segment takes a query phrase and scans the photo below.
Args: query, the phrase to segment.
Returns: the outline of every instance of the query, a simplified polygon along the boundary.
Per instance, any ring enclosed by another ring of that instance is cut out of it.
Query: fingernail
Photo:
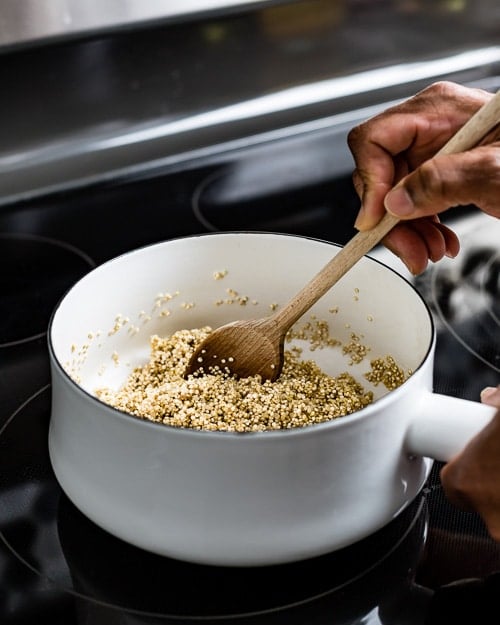
[[[385,208],[391,213],[401,217],[411,215],[414,211],[414,206],[411,198],[404,187],[396,187],[387,194],[384,201]]]
[[[418,271],[414,268],[408,262],[404,261],[403,261],[408,270],[412,275],[413,276],[418,276],[420,272]]]
[[[364,223],[365,219],[364,220],[365,215],[365,211],[363,206],[362,205],[355,220],[354,224],[354,228],[358,230],[362,230],[363,228]]]
[[[388,247],[389,250],[404,264],[406,268],[413,276],[417,276],[419,274],[418,273],[406,259],[402,257],[396,252],[392,250]]]

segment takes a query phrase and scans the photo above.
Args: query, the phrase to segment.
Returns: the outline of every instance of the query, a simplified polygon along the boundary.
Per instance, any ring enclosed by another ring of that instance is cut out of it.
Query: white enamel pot
[[[97,386],[119,387],[134,366],[147,362],[151,334],[169,335],[177,329],[220,325],[230,320],[270,315],[270,305],[285,303],[340,249],[323,241],[288,235],[261,233],[221,233],[170,240],[127,253],[94,269],[71,288],[54,311],[48,330],[53,394],[48,449],[55,474],[66,495],[92,522],[125,541],[158,554],[202,564],[238,566],[267,565],[294,561],[320,555],[350,545],[384,526],[415,498],[428,476],[433,460],[446,460],[459,451],[492,417],[495,409],[478,403],[436,394],[432,388],[435,331],[429,309],[410,283],[382,264],[366,256],[310,310],[317,318],[328,320],[332,334],[346,342],[353,331],[370,347],[369,358],[391,355],[411,375],[396,391],[374,386],[375,402],[357,413],[327,422],[298,429],[252,433],[211,432],[177,428],[144,420],[108,407],[93,395]],[[312,351],[311,356],[331,375],[348,370],[362,382],[370,359],[353,366],[339,348]],[[215,305],[216,300],[228,300],[228,288],[250,298],[247,306],[232,304]],[[214,279],[215,272],[228,272],[223,279]],[[164,293],[175,295],[167,303]]]

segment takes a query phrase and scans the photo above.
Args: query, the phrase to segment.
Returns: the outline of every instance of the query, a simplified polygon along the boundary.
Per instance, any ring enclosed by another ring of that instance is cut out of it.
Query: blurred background
[[[406,96],[433,81],[444,77],[464,82],[496,80],[500,66],[500,3],[496,0],[307,0],[291,2],[228,0],[187,0],[180,2],[153,0],[115,0],[107,2],[68,0],[2,0],[0,15],[0,124],[0,205],[133,173],[177,164],[235,139],[250,142],[262,133],[347,113],[327,124],[351,124],[373,112],[371,108]],[[338,162],[339,174],[351,167],[343,145],[346,133],[340,132]]]

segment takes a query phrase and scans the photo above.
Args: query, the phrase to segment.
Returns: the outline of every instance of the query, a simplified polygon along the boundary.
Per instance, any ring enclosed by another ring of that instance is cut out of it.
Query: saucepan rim
[[[150,421],[114,407],[107,404],[77,383],[67,372],[57,356],[52,340],[56,330],[55,323],[58,310],[70,292],[82,282],[105,267],[129,256],[150,248],[161,246],[174,241],[192,240],[197,238],[230,235],[249,235],[288,237],[294,239],[305,239],[341,248],[342,245],[316,237],[279,232],[243,230],[211,232],[175,237],[144,245],[125,252],[114,257],[93,268],[66,290],[52,311],[48,324],[47,339],[50,361],[68,384],[79,394],[92,402],[98,410],[106,410],[117,416],[132,419],[143,427],[150,427],[160,431],[167,431],[174,435],[220,439],[221,437],[240,440],[252,438],[258,440],[300,436],[306,436],[325,429],[346,427],[358,420],[368,418],[371,412],[379,411],[382,402],[389,404],[396,402],[401,394],[406,392],[407,386],[412,384],[431,354],[436,341],[436,331],[434,319],[428,304],[412,283],[391,267],[367,254],[370,261],[379,265],[391,272],[408,285],[423,306],[429,320],[430,338],[425,355],[409,377],[398,387],[361,409],[344,416],[319,423],[314,423],[299,427],[250,432],[217,431],[186,428]]]

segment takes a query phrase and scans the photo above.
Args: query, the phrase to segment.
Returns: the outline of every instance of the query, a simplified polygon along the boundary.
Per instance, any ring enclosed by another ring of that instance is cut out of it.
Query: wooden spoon
[[[269,317],[251,320],[235,321],[220,327],[212,332],[198,347],[189,361],[185,375],[212,373],[219,370],[238,377],[261,376],[262,380],[274,381],[280,375],[283,364],[285,336],[291,326],[333,286],[356,262],[376,245],[398,223],[398,219],[387,212],[380,222],[371,230],[357,233],[321,270],[312,280],[308,283],[284,306]],[[437,154],[455,153],[469,149],[474,146],[495,126],[500,122],[500,90],[490,101],[481,107],[476,113],[448,142]]]

